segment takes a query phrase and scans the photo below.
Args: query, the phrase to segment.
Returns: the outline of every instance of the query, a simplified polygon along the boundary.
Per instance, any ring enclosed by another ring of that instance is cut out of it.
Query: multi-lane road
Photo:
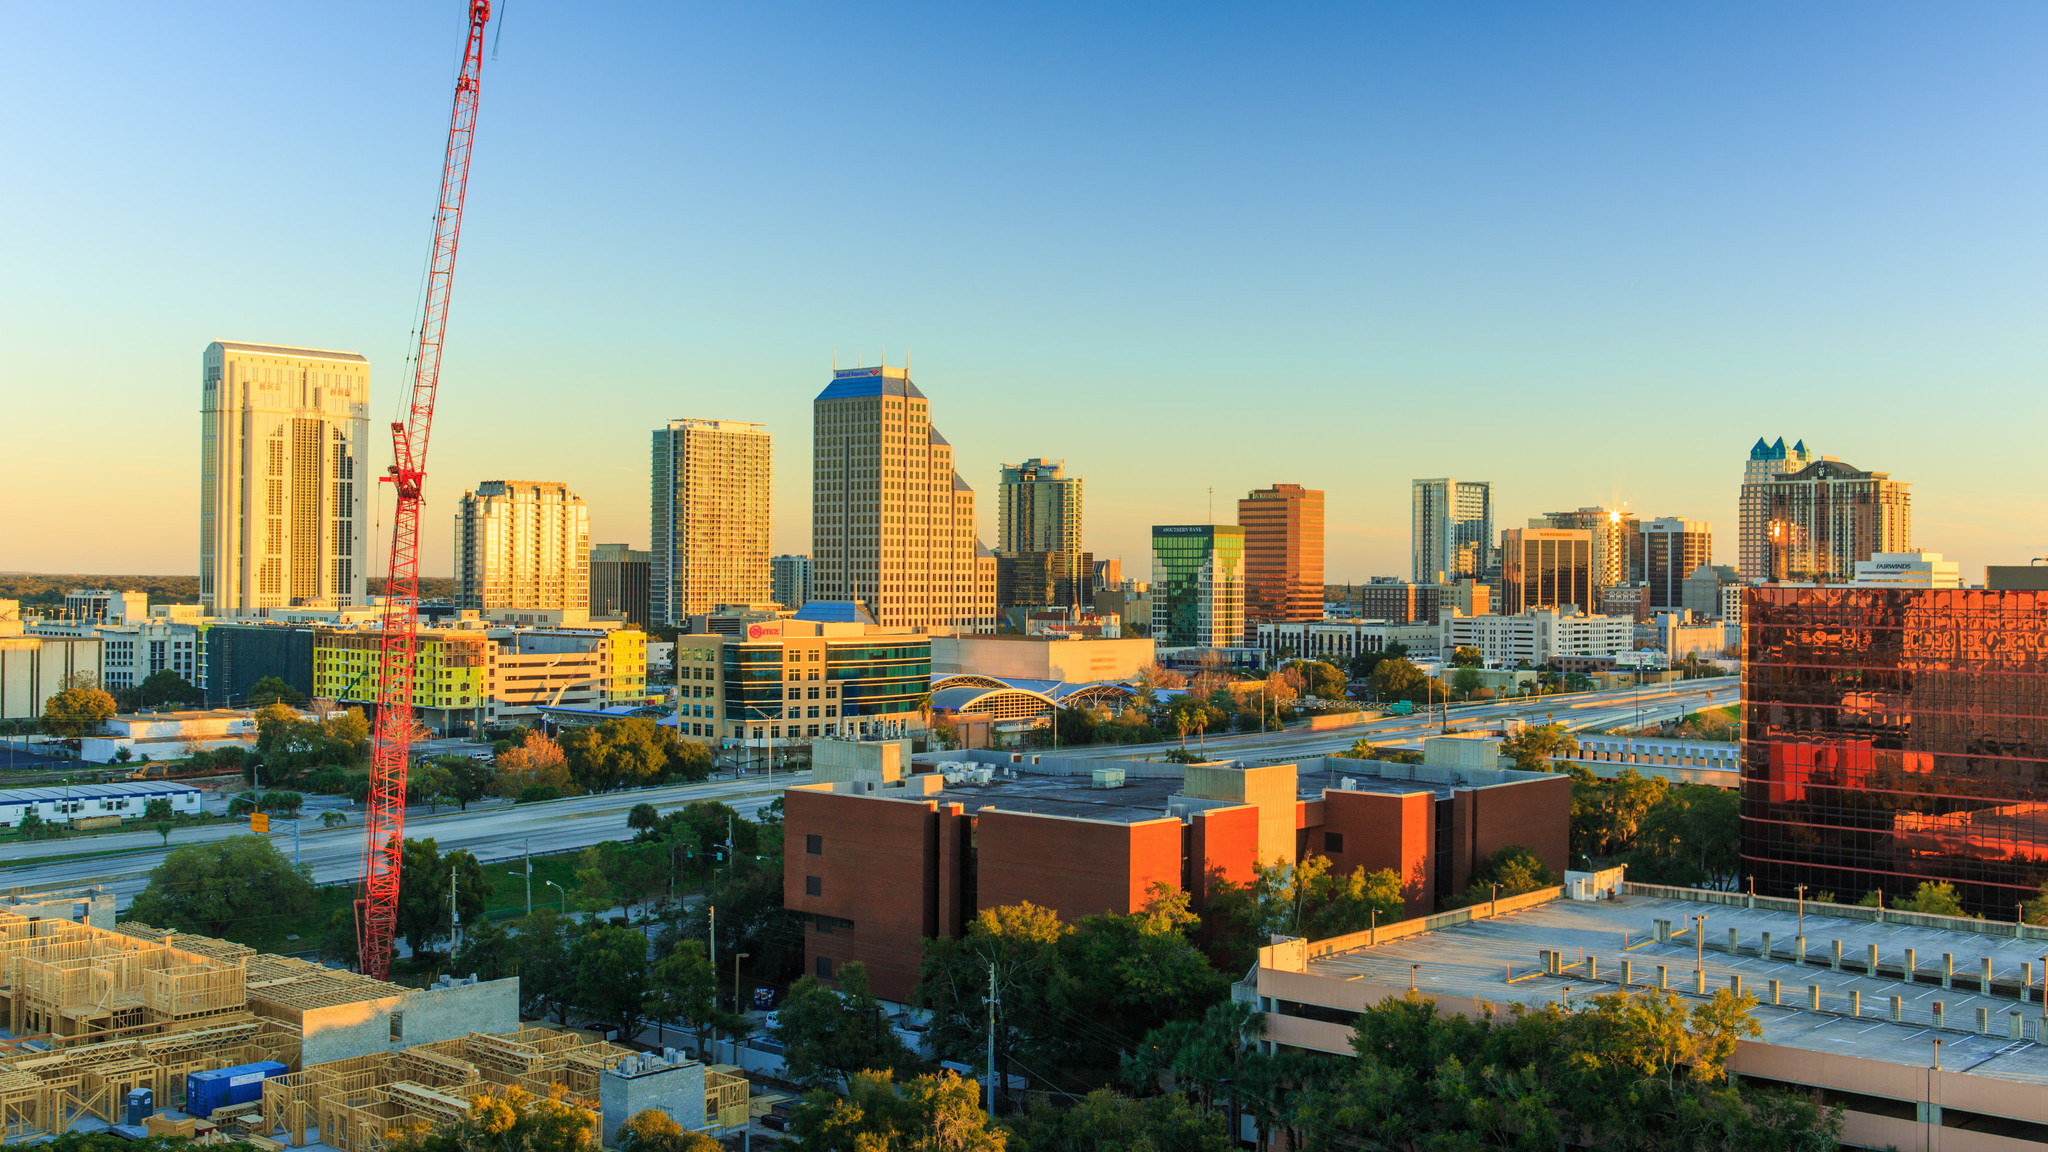
[[[1428,715],[1392,716],[1343,727],[1312,732],[1298,727],[1276,732],[1235,735],[1208,735],[1199,739],[1199,746],[1218,759],[1271,760],[1326,755],[1349,748],[1361,739],[1396,748],[1420,749],[1422,739],[1450,727],[1468,729],[1494,727],[1511,718],[1533,723],[1561,723],[1574,732],[1599,732],[1619,726],[1671,720],[1706,707],[1719,707],[1739,703],[1739,680],[1732,676],[1612,691],[1451,706],[1446,717],[1441,707]],[[1065,754],[1089,758],[1143,758],[1180,746],[1179,740],[1146,745],[1082,747]],[[1190,736],[1189,747],[1197,746],[1197,738]]]
[[[445,808],[438,813],[408,812],[405,832],[410,839],[434,839],[442,850],[466,849],[487,863],[516,858],[527,852],[546,854],[584,847],[600,841],[628,837],[627,814],[638,803],[653,803],[665,813],[695,800],[720,800],[750,818],[791,783],[808,780],[808,773],[776,774],[772,784],[760,773],[735,780],[727,776],[699,783],[584,796],[536,804],[474,803],[468,812]],[[145,887],[149,871],[179,845],[248,833],[246,824],[226,823],[173,832],[169,849],[153,831],[9,845],[0,850],[0,885],[34,887],[107,884],[123,908]],[[350,824],[329,830],[320,828],[317,819],[302,820],[298,850],[317,884],[359,879],[362,871],[363,837],[358,808]],[[294,854],[294,837],[289,831],[271,834],[275,844],[287,856]],[[67,859],[44,859],[78,853],[113,853]]]
[[[696,800],[718,800],[751,817],[790,784],[809,780],[808,773],[776,774],[772,782],[761,774],[522,805],[497,802],[431,814],[408,813],[406,831],[411,838],[434,838],[442,849],[464,848],[487,862],[565,851],[627,836],[626,817],[633,805],[650,802],[665,812]],[[1704,707],[1733,704],[1739,700],[1739,683],[1732,677],[1616,691],[1452,707],[1447,715],[1450,726],[1471,729],[1517,719],[1535,723],[1561,722],[1579,733],[1671,719]],[[68,840],[10,844],[0,850],[0,885],[41,887],[101,883],[110,886],[123,908],[145,886],[148,874],[169,851],[154,832],[134,832]],[[1364,737],[1379,745],[1417,748],[1423,737],[1442,730],[1446,718],[1441,714],[1390,717],[1317,732],[1298,727],[1279,732],[1207,736],[1199,742],[1214,757],[1269,762],[1325,755],[1348,748]],[[360,877],[363,845],[358,808],[347,826],[319,829],[315,818],[302,821],[299,849],[317,884],[343,882]],[[1066,754],[1092,758],[1146,758],[1178,746],[1178,741],[1147,745],[1083,747]],[[246,833],[246,825],[231,823],[177,831],[169,847]],[[293,835],[272,833],[277,846],[288,855],[294,851]]]

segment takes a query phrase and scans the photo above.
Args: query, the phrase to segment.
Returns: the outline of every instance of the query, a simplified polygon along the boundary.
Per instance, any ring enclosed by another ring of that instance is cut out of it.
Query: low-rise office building
[[[805,918],[806,971],[828,980],[848,961],[861,961],[878,996],[906,1001],[915,985],[925,939],[961,935],[980,910],[1031,901],[1070,921],[1094,913],[1128,914],[1145,906],[1155,883],[1189,892],[1199,908],[1215,880],[1249,883],[1254,863],[1326,855],[1338,873],[1392,869],[1402,878],[1409,915],[1430,913],[1440,897],[1462,891],[1486,856],[1512,843],[1530,847],[1554,870],[1563,871],[1569,847],[1570,780],[1562,775],[1467,768],[1456,771],[1337,758],[1247,768],[1035,756],[1028,763],[1005,752],[948,753],[978,767],[799,786],[785,792],[785,905]]]
[[[634,629],[532,629],[487,627],[471,613],[454,627],[421,630],[414,679],[413,705],[422,724],[446,734],[478,731],[483,727],[530,723],[547,707],[609,707],[646,701],[646,636]],[[380,631],[321,630],[316,634],[313,695],[365,706],[375,705],[381,684]]]
[[[1540,667],[1560,656],[1608,656],[1635,649],[1634,620],[1624,617],[1594,616],[1533,609],[1522,614],[1469,617],[1448,614],[1441,622],[1441,648],[1446,653],[1461,647],[1477,648],[1488,665],[1513,668],[1525,661],[1532,667]]]
[[[905,628],[882,628],[851,604],[815,600],[795,617],[754,622],[740,637],[706,633],[677,636],[678,735],[701,742],[721,741],[761,746],[824,736],[861,736],[923,729],[919,703],[931,686],[933,637]]]
[[[1432,660],[1440,658],[1441,627],[1434,621],[1402,623],[1379,620],[1324,620],[1304,622],[1260,623],[1257,628],[1257,645],[1271,663],[1286,659],[1328,660],[1341,666],[1356,656],[1383,651],[1392,644],[1405,645],[1411,660]]]

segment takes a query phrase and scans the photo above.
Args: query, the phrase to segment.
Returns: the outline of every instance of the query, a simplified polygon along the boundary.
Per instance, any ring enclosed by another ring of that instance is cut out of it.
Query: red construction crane
[[[467,42],[456,85],[423,311],[419,327],[409,414],[405,421],[392,423],[394,461],[383,479],[396,485],[396,505],[380,646],[380,671],[367,819],[363,896],[356,903],[360,972],[379,979],[388,979],[396,930],[404,810],[413,722],[413,691],[418,635],[418,546],[423,481],[477,113],[484,32],[491,14],[490,0],[469,0]]]

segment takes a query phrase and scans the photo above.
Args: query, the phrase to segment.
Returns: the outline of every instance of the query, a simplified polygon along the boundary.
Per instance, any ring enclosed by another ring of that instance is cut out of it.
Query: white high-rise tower
[[[305,604],[355,606],[367,603],[369,477],[364,462],[368,424],[369,362],[358,353],[217,341],[206,346],[202,358],[200,599],[208,614],[246,617],[266,608]]]

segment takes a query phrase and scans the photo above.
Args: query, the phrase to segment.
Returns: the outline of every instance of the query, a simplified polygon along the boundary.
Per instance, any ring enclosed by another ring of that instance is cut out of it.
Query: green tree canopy
[[[570,777],[584,791],[603,791],[652,785],[672,779],[691,781],[707,778],[710,766],[708,750],[704,746],[678,739],[675,732],[641,716],[611,719],[594,726],[573,728],[562,736],[560,745]]]
[[[1684,784],[1670,788],[1664,799],[1645,815],[1638,836],[1639,846],[1629,857],[1630,876],[1649,883],[1699,886],[1723,882],[1736,876],[1740,867],[1740,805],[1737,793],[1708,785]]]
[[[718,979],[701,942],[690,940],[679,942],[674,949],[654,964],[648,981],[648,1010],[650,1015],[661,1021],[679,1021],[696,1033],[699,1052],[705,1051],[709,1030],[725,1027],[725,1015],[717,1007]]]
[[[1559,885],[1562,880],[1530,849],[1520,845],[1509,845],[1497,850],[1475,869],[1465,891],[1445,900],[1446,907],[1465,907],[1535,891]]]
[[[203,696],[198,689],[177,672],[166,668],[151,673],[138,684],[136,690],[137,703],[143,707],[152,707],[164,704],[197,704]]]
[[[497,1092],[474,1097],[467,1115],[459,1122],[409,1130],[387,1145],[388,1152],[512,1152],[598,1152],[601,1134],[597,1114],[563,1100],[535,1096],[513,1086]]]
[[[1111,1149],[1138,1152],[1226,1152],[1233,1147],[1226,1135],[1223,1111],[1195,1108],[1186,1096],[1176,1093],[1139,1099],[1123,1096],[1108,1088],[1100,1088],[1068,1107],[1055,1106],[1044,1096],[1034,1096],[1026,1110],[1002,1122],[1010,1137],[1007,1152],[1076,1152]]]
[[[569,958],[573,974],[575,1007],[592,1019],[618,1028],[623,1039],[634,1036],[648,1017],[648,942],[645,935],[633,929],[607,926],[591,928],[581,933],[570,947]]]
[[[825,1091],[812,1091],[793,1113],[791,1128],[795,1148],[803,1152],[1005,1152],[1008,1134],[1001,1128],[991,1128],[977,1098],[978,1084],[952,1074],[926,1075],[898,1084],[892,1070],[863,1071],[852,1077],[844,1098]]]
[[[1309,694],[1324,700],[1341,700],[1345,698],[1347,682],[1345,673],[1330,663],[1319,661],[1299,661],[1290,666],[1302,673]]]
[[[42,719],[43,729],[50,734],[62,737],[78,737],[98,731],[101,725],[116,713],[116,704],[112,696],[100,688],[96,677],[88,673],[74,673],[64,677],[60,683],[60,689],[45,702]]]
[[[833,1089],[843,1083],[852,1084],[862,1071],[890,1072],[915,1065],[917,1059],[883,1018],[884,1009],[869,990],[864,965],[851,961],[838,966],[836,989],[809,975],[800,978],[789,991],[778,1013],[775,1038],[783,1044],[787,1074],[799,1087]]]
[[[302,706],[307,702],[305,695],[277,676],[270,676],[259,679],[252,687],[247,695],[248,707],[260,709],[271,704],[282,703],[293,707]]]
[[[1478,647],[1461,645],[1454,648],[1450,663],[1455,667],[1480,667],[1484,665],[1484,655]]]
[[[722,1152],[723,1145],[704,1133],[685,1130],[665,1112],[650,1108],[637,1113],[626,1120],[614,1138],[615,1152]]]
[[[1368,677],[1369,687],[1374,696],[1383,701],[1409,701],[1419,703],[1426,702],[1429,682],[1420,669],[1404,657],[1390,657],[1380,661]]]
[[[226,938],[243,937],[279,921],[306,915],[314,906],[314,892],[307,869],[296,869],[261,835],[242,835],[183,847],[170,853],[150,874],[149,883],[128,910],[131,919],[184,932]]]
[[[1550,1149],[1563,1142],[1632,1149],[1706,1147],[1698,1135],[1711,1131],[1713,1147],[1790,1149],[1794,1152],[1831,1152],[1841,1132],[1841,1115],[1798,1097],[1735,1088],[1727,1082],[1726,1064],[1738,1040],[1762,1034],[1751,1014],[1756,999],[1724,991],[1692,1007],[1675,995],[1653,991],[1595,996],[1568,1011],[1554,1004],[1478,1020],[1438,1012],[1434,1001],[1421,997],[1390,998],[1360,1014],[1352,1043],[1358,1058],[1342,1067],[1331,1082],[1302,1093],[1297,1116],[1307,1152],[1365,1147]]]
[[[1574,757],[1579,750],[1578,742],[1561,724],[1527,725],[1518,733],[1503,740],[1500,751],[1513,759],[1515,768],[1524,771],[1552,771],[1551,760],[1555,757]]]
[[[490,891],[490,883],[480,863],[466,850],[454,850],[443,856],[434,839],[406,840],[402,848],[397,928],[415,954],[431,951],[436,943],[450,938],[452,912],[459,908],[463,924],[474,924],[481,916]],[[451,905],[451,879],[455,886],[456,903]]]

